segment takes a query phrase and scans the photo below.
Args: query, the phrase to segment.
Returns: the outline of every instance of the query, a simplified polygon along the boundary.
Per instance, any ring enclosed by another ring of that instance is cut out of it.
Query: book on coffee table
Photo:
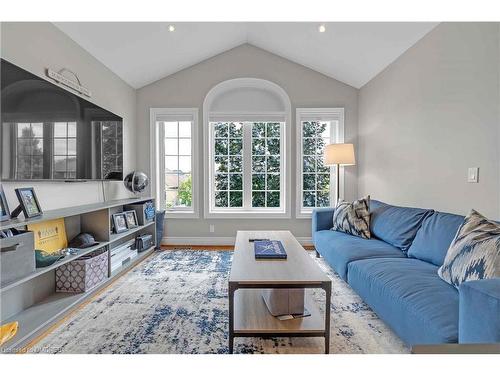
[[[265,241],[255,241],[254,245],[255,259],[287,259],[287,254],[281,242],[277,240],[267,240]]]

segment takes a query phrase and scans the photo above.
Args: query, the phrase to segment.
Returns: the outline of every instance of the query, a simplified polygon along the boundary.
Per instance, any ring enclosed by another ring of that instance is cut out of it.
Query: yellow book
[[[34,232],[34,241],[35,249],[43,250],[49,253],[53,253],[58,251],[63,248],[67,248],[68,244],[65,227],[65,223],[63,218],[26,225],[28,230]]]
[[[0,345],[1,345],[16,335],[18,328],[18,323],[16,320],[15,322],[11,322],[0,326]]]

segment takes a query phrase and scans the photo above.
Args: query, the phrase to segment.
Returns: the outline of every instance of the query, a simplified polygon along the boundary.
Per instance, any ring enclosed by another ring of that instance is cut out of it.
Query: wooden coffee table
[[[234,254],[229,281],[229,352],[233,353],[234,337],[325,337],[325,353],[329,353],[330,323],[331,281],[289,231],[238,231],[236,239]],[[325,314],[321,314],[316,304],[306,292],[306,307],[311,316],[289,320],[281,321],[270,314],[261,295],[261,289],[268,288],[319,288],[325,290]],[[287,260],[256,260],[254,256],[254,248],[253,243],[248,240],[253,238],[263,238],[281,241],[288,255]]]

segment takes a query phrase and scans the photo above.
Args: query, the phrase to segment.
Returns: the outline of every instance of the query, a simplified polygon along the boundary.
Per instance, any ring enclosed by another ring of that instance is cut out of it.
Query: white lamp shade
[[[327,145],[324,151],[324,159],[325,165],[334,165],[338,164],[343,165],[355,165],[354,144],[347,144],[341,143],[343,144],[331,144]]]

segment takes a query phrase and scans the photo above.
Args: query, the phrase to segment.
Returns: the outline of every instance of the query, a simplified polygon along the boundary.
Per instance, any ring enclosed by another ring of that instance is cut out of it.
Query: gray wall
[[[292,175],[291,193],[292,219],[267,220],[257,219],[213,219],[205,221],[201,212],[201,219],[167,219],[165,233],[166,237],[234,237],[237,229],[290,229],[297,237],[311,237],[310,220],[302,219],[294,219],[296,190],[295,161],[296,150],[295,143],[295,107],[345,107],[345,142],[356,142],[357,124],[357,90],[347,85],[302,66],[250,45],[245,44],[160,80],[137,91],[137,129],[138,155],[137,164],[139,168],[149,171],[149,152],[140,152],[149,148],[149,108],[154,107],[199,107],[199,126],[202,126],[202,112],[203,100],[210,89],[217,84],[228,79],[247,77],[266,79],[280,85],[289,95],[292,105],[291,144],[291,167]],[[357,197],[356,167],[348,167],[346,173],[346,199],[352,199]],[[209,233],[209,224],[215,224],[215,233]],[[201,166],[204,155],[200,152],[199,162]],[[202,179],[203,171],[201,167],[199,179]],[[200,127],[200,150],[202,131]]]
[[[277,83],[287,91],[293,106],[291,171],[295,171],[295,107],[337,106],[346,108],[346,142],[356,142],[359,125],[358,168],[348,168],[346,174],[346,198],[351,199],[366,194],[392,203],[431,207],[450,212],[466,213],[472,206],[490,217],[500,218],[500,172],[499,168],[500,132],[500,73],[500,24],[442,23],[359,91],[351,87],[304,67],[252,46],[243,45],[135,91],[50,23],[1,23],[1,57],[43,77],[47,66],[56,69],[67,67],[77,72],[83,83],[94,92],[91,101],[123,117],[125,130],[125,172],[137,168],[149,170],[149,123],[149,107],[200,107],[200,128],[203,99],[211,87],[224,80],[241,77],[263,78]],[[170,237],[219,237],[234,236],[236,229],[259,229],[263,228],[290,229],[299,237],[310,237],[310,221],[305,219],[276,220],[170,219],[166,226],[166,235]],[[71,183],[4,184],[11,209],[16,205],[13,187],[34,185],[44,210],[102,200],[100,183]],[[480,184],[466,183],[466,171],[469,166],[480,166]],[[120,183],[107,183],[108,198],[128,196]],[[296,176],[292,175],[291,205],[294,216]],[[209,224],[216,224],[215,234],[209,234]]]
[[[498,91],[499,91],[497,108],[498,114],[498,142],[497,151],[498,155],[499,163],[500,164],[500,22],[498,24],[497,22],[498,30],[498,36],[497,47],[498,51],[497,60],[497,66],[499,67],[498,74]],[[500,215],[500,171],[499,174],[499,187],[498,191],[499,197],[499,217]],[[499,164],[496,168],[500,168]]]
[[[500,218],[499,117],[499,39],[498,24],[456,23],[445,23],[438,26],[360,90],[359,95],[359,145],[358,190],[360,195],[369,194],[374,198],[397,204],[430,207],[443,211],[466,214],[472,207],[492,218]],[[467,167],[480,167],[479,184],[466,183]]]
[[[127,84],[58,29],[50,23],[36,23],[26,22],[22,23],[2,22],[1,27],[1,57],[39,76],[45,77],[45,69],[49,67],[57,71],[65,67],[77,73],[82,83],[92,91],[92,97],[90,101],[124,118],[124,168],[125,172],[135,169],[136,151],[134,139],[135,135],[136,93],[134,89]],[[11,210],[17,206],[14,188],[24,186],[34,186],[41,205],[44,210],[77,205],[102,201],[101,183],[95,182],[64,183],[52,182],[34,183],[28,182],[19,183],[3,183]],[[106,191],[107,199],[130,196],[121,182],[106,182]]]

